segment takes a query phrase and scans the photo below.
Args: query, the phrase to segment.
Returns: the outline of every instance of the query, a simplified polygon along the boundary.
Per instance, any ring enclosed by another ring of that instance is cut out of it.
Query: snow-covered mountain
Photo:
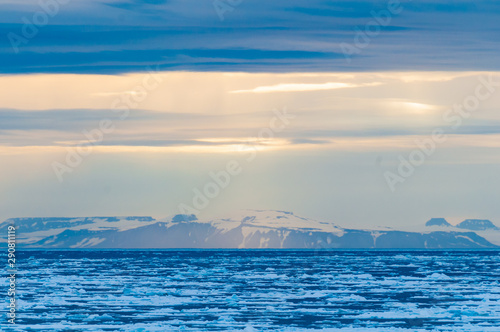
[[[475,219],[467,219],[463,221],[455,226],[453,226],[447,222],[444,218],[433,218],[427,222],[425,227],[427,231],[474,231],[478,235],[484,238],[488,241],[500,247],[500,228],[495,225],[494,223],[489,220]],[[422,231],[421,227],[418,231]]]
[[[372,230],[343,228],[330,222],[324,222],[297,216],[290,212],[278,211],[245,210],[223,218],[199,220],[193,215],[179,215],[159,220],[149,217],[97,217],[75,218],[12,218],[0,224],[0,232],[13,223],[17,228],[17,245],[32,248],[307,248],[311,249],[336,248],[496,248],[500,243],[496,241],[492,242],[473,232],[453,227],[444,227],[444,223],[428,228],[440,228],[436,230],[408,231],[385,229]],[[5,246],[5,237],[2,244]]]

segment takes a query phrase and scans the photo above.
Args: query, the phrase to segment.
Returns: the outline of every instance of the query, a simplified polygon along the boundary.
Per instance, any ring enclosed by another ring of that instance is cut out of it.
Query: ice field
[[[17,330],[55,331],[499,331],[500,321],[500,251],[360,251],[226,250],[139,250],[69,250],[63,251],[23,250],[18,252],[17,309]],[[10,330],[3,320],[2,329]]]

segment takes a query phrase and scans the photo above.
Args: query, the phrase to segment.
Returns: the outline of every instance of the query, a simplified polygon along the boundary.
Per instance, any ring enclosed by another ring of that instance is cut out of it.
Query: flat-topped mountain
[[[375,230],[343,228],[331,222],[315,220],[298,216],[291,212],[266,210],[246,210],[220,218],[199,220],[193,215],[178,215],[162,219],[155,219],[151,217],[93,217],[71,218],[16,218],[0,223],[0,230],[12,224],[17,227],[17,243],[18,247],[39,248],[278,248],[317,249],[340,248],[493,248],[498,247],[474,232],[451,227],[449,231],[401,231],[390,229]],[[3,237],[1,245],[6,246],[6,239]],[[442,226],[444,222],[436,222]]]
[[[500,229],[489,220],[473,219],[468,219],[455,226],[462,229],[474,230],[476,231],[489,230],[498,230]]]
[[[452,225],[447,222],[445,218],[431,218],[430,220],[426,222],[425,226],[439,226],[452,227]]]

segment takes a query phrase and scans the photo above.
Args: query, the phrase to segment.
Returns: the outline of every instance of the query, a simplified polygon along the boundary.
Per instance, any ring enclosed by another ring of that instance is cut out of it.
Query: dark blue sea
[[[262,250],[125,250],[45,251],[25,250],[17,252],[17,329],[24,331],[304,331],[500,331],[500,251],[324,251]],[[5,318],[2,324],[3,330],[10,330]]]

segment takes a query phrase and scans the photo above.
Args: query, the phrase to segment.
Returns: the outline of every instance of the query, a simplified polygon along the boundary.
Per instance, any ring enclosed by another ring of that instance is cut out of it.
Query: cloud
[[[356,33],[373,19],[372,14],[387,9],[387,1],[347,1],[333,2],[297,0],[284,2],[273,2],[261,0],[245,1],[225,14],[225,19],[221,21],[211,1],[202,2],[190,0],[176,1],[71,1],[27,42],[19,46],[20,52],[15,54],[8,40],[0,46],[0,71],[4,73],[124,73],[144,70],[145,66],[160,64],[164,70],[278,72],[368,71],[379,70],[496,70],[500,68],[500,42],[497,37],[497,19],[500,12],[500,3],[490,1],[478,1],[473,4],[439,2],[428,0],[416,2],[402,2],[402,12],[392,17],[390,23],[381,27],[380,33],[369,40],[369,45],[351,55],[351,61],[347,63],[340,44],[355,44]],[[23,17],[31,18],[40,8],[37,1],[14,2],[9,0],[8,5],[0,14],[0,34],[7,36],[11,33],[22,35]]]
[[[0,106],[6,109],[31,110],[83,109],[99,110],[108,109],[119,100],[141,99],[140,103],[132,103],[133,108],[168,113],[231,114],[256,112],[255,96],[258,95],[258,107],[261,111],[276,109],[278,100],[297,109],[328,110],[337,114],[341,112],[363,116],[367,119],[376,114],[390,115],[395,112],[403,110],[417,114],[424,114],[458,102],[456,91],[466,91],[482,75],[494,75],[495,80],[500,79],[499,72],[421,72],[417,75],[413,72],[388,72],[267,73],[199,72],[168,71],[156,73],[139,72],[123,75],[67,74],[5,75],[0,77]],[[142,98],[140,88],[145,82],[153,87],[148,91],[147,98]],[[493,107],[498,100],[493,98],[489,102]],[[301,92],[315,92],[308,95]],[[430,91],[440,92],[435,94]]]
[[[473,92],[480,76],[489,75],[497,81],[500,73],[449,73],[421,72],[417,75],[404,72],[336,73],[289,73],[285,74],[263,73],[161,72],[147,83],[161,82],[145,96],[134,93],[149,74],[137,73],[122,75],[16,75],[0,77],[0,146],[53,146],[64,147],[85,141],[85,132],[98,128],[101,120],[110,119],[117,128],[99,145],[113,147],[186,148],[208,149],[227,152],[234,151],[234,147],[258,136],[261,130],[269,128],[274,109],[285,107],[298,119],[274,135],[275,141],[267,142],[275,148],[299,149],[314,146],[325,148],[355,145],[367,149],[382,146],[400,146],[401,141],[410,141],[413,137],[429,135],[434,128],[448,128],[450,124],[443,123],[443,116],[447,110]],[[457,130],[449,132],[463,136],[495,134],[499,131],[500,116],[495,108],[500,101],[500,94],[494,94],[488,100],[484,100],[473,116]],[[134,103],[126,120],[111,108],[117,98]]]
[[[326,83],[313,84],[295,83],[289,83],[279,84],[271,86],[262,86],[247,90],[239,90],[231,91],[231,93],[259,93],[282,92],[291,92],[310,91],[329,90],[345,88],[350,88],[366,86],[374,86],[382,84],[377,82],[366,84],[355,84],[335,82],[328,82]]]
[[[331,144],[332,142],[331,140],[323,139],[317,139],[299,138],[294,138],[296,139],[291,139],[290,142],[292,144],[307,144],[316,145]]]
[[[481,146],[489,146],[489,135],[500,134],[500,119],[475,119],[457,129],[453,129],[451,125],[422,126],[406,120],[397,124],[383,123],[372,123],[368,121],[352,120],[360,117],[354,114],[352,119],[341,114],[336,115],[326,111],[288,110],[298,118],[283,130],[274,134],[272,139],[258,139],[259,132],[268,127],[272,112],[260,112],[237,114],[215,114],[169,113],[140,110],[132,110],[126,122],[111,110],[81,110],[77,109],[33,111],[0,109],[0,146],[20,147],[38,146],[63,148],[89,142],[85,132],[91,132],[98,128],[101,119],[110,119],[115,127],[114,131],[105,135],[102,142],[95,144],[101,147],[108,147],[107,151],[121,151],[127,147],[132,148],[136,151],[148,148],[154,148],[159,151],[222,152],[237,152],[237,147],[247,144],[276,149],[301,149],[307,146],[315,146],[327,149],[345,149],[352,148],[373,150],[381,148],[408,146],[413,146],[415,137],[428,138],[435,127],[443,128],[446,132],[462,139],[456,141],[465,146],[470,145],[466,137],[474,137],[474,144]]]

